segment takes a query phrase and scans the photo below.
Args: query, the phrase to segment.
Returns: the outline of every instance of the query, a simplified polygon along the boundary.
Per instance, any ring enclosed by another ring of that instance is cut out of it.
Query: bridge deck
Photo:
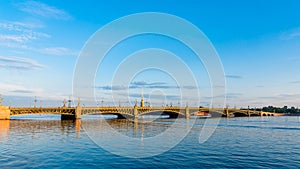
[[[172,115],[176,114],[184,116],[189,115],[197,115],[198,112],[216,113],[220,115],[217,116],[226,116],[228,117],[232,115],[239,116],[275,116],[279,115],[275,113],[264,112],[252,110],[230,109],[228,108],[210,108],[188,107],[175,107],[177,106],[171,107],[152,107],[148,106],[144,107],[136,107],[138,106],[130,107],[124,107],[109,106],[105,107],[80,107],[80,113],[79,111],[80,116],[88,114],[109,114],[129,116],[137,116],[155,112],[162,112],[167,114]],[[44,107],[38,108],[22,107],[16,108],[18,107],[10,107],[10,115],[13,116],[27,114],[50,114],[71,115],[75,115],[77,107]]]

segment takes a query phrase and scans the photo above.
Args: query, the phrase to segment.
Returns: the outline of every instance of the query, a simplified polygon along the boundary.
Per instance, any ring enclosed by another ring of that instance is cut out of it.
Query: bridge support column
[[[229,111],[228,106],[225,110],[226,117],[229,118],[230,116],[230,115]]]
[[[79,106],[77,106],[72,114],[62,114],[61,116],[61,120],[72,120],[81,119],[82,113],[82,108],[79,104]]]
[[[263,116],[263,112],[261,110],[260,113],[259,113],[261,117]]]
[[[10,108],[9,107],[0,105],[0,120],[9,120],[10,118]]]
[[[75,110],[75,119],[81,119],[82,113],[82,107],[79,105],[78,105]]]
[[[186,106],[185,111],[185,118],[188,119],[190,118],[190,115],[189,108],[190,107]]]
[[[134,119],[138,119],[138,111],[137,106],[134,106],[133,115],[134,115]]]

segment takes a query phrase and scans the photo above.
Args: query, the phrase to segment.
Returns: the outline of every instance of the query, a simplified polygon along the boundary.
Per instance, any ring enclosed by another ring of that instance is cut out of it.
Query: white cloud
[[[233,79],[242,79],[243,77],[239,75],[227,75],[224,77],[228,78]]]
[[[10,69],[23,70],[38,70],[44,68],[45,66],[36,62],[36,61],[30,59],[17,57],[12,57],[0,56],[0,68]]]
[[[0,33],[0,41],[8,41],[19,42],[23,42],[29,39],[25,38],[27,37],[20,35],[22,36],[14,35],[1,35]]]
[[[45,100],[49,101],[50,100],[57,101],[59,104],[58,106],[62,105],[62,101],[66,98],[68,98],[69,97],[65,94],[54,92],[50,93],[41,88],[34,88],[26,87],[23,85],[18,85],[6,83],[0,83],[0,93],[3,97],[8,98],[8,100],[4,100],[4,104],[11,106],[21,106],[25,104],[27,106],[32,106],[32,105],[28,105],[28,101],[32,104],[35,96],[38,100]],[[49,105],[49,103],[43,101],[43,105]],[[14,104],[15,102],[19,104]],[[33,99],[32,100],[27,100],[29,99]]]
[[[10,41],[18,43],[24,43],[30,41],[35,40],[42,36],[47,37],[47,35],[43,34],[42,34],[31,32],[31,33],[16,35],[8,35],[0,34],[0,41],[5,42]]]
[[[54,47],[50,48],[45,48],[38,50],[42,53],[50,55],[59,55],[57,56],[66,55],[75,55],[75,57],[78,53],[78,52],[67,48],[61,47]]]
[[[55,47],[41,48],[29,47],[26,43],[30,42],[44,38],[49,38],[50,36],[48,34],[32,30],[32,28],[39,28],[40,26],[41,25],[27,23],[23,22],[8,22],[4,21],[0,22],[0,46],[8,47],[9,48],[24,49],[44,54],[51,55],[75,55],[75,56],[80,52],[63,47]]]
[[[40,2],[34,1],[25,1],[27,2],[17,4],[17,6],[20,10],[30,14],[32,15],[45,17],[47,18],[51,18],[64,20],[68,20],[72,18],[68,13],[63,10],[57,8]]]
[[[6,22],[2,21],[1,23],[0,21],[0,32],[1,30],[0,36],[0,40],[1,44],[5,44],[14,42],[15,43],[19,44],[20,43],[24,43],[35,40],[43,38],[48,38],[51,36],[50,35],[40,32],[34,31],[31,29],[35,27],[38,25],[20,22]]]
[[[40,24],[32,23],[21,22],[17,21],[11,22],[6,22],[2,21],[1,23],[0,21],[0,28],[5,29],[11,31],[24,31],[26,27],[26,29],[40,28],[43,28],[44,26]]]

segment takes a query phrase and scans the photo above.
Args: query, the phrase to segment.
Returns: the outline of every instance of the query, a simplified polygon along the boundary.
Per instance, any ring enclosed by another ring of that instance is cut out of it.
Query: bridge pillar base
[[[190,113],[188,105],[185,110],[185,118],[188,119],[190,118]]]
[[[82,113],[82,107],[79,105],[78,105],[75,110],[75,119],[81,119]]]
[[[76,120],[75,115],[61,115],[61,120]]]
[[[226,118],[230,118],[230,114],[228,108],[226,108],[225,111]]]
[[[0,120],[9,120],[10,118],[10,108],[6,106],[0,106]]]
[[[170,115],[169,113],[169,118],[171,119],[180,117],[179,116],[179,114],[175,113],[171,113]]]
[[[62,114],[61,116],[61,120],[74,120],[81,119],[82,113],[82,108],[81,106],[77,106],[72,114]]]

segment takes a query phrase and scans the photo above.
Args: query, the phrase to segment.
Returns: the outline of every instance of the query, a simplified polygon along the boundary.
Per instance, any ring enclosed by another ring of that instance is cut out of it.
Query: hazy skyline
[[[299,74],[300,56],[300,22],[299,1],[287,1],[283,2],[271,1],[211,1],[207,2],[193,1],[115,1],[104,2],[98,1],[52,1],[2,1],[0,7],[0,73],[1,77],[0,86],[0,93],[4,95],[6,105],[33,105],[34,95],[40,100],[45,100],[43,104],[52,103],[61,104],[62,100],[72,94],[72,86],[73,74],[78,54],[88,39],[102,26],[120,17],[140,12],[157,12],[168,13],[186,19],[198,27],[210,40],[215,47],[223,64],[227,82],[227,101],[230,106],[244,107],[248,105],[252,107],[259,107],[267,105],[282,106],[300,106],[300,78]],[[115,67],[127,55],[137,50],[152,47],[162,47],[172,51],[191,64],[196,69],[198,65],[194,64],[187,50],[176,42],[164,37],[147,36],[139,37],[126,40],[127,46],[120,44],[118,49],[111,53],[112,58],[103,63],[103,67],[109,72],[104,76],[100,73],[101,78],[96,79],[95,87],[96,93],[105,99],[107,90],[114,89],[120,92],[120,99],[122,95],[123,85],[111,86],[107,80]],[[172,91],[178,90],[172,80],[165,77],[166,81],[160,82],[156,72],[149,72],[147,77],[136,77],[132,83],[131,97],[138,98],[140,93],[140,87],[144,85],[146,97],[151,89],[155,88],[171,94],[168,100],[176,104],[178,99],[172,96]],[[200,64],[199,74],[202,77],[198,79],[204,103],[209,99],[209,91],[205,91],[209,84],[207,77],[203,75],[204,69]]]

